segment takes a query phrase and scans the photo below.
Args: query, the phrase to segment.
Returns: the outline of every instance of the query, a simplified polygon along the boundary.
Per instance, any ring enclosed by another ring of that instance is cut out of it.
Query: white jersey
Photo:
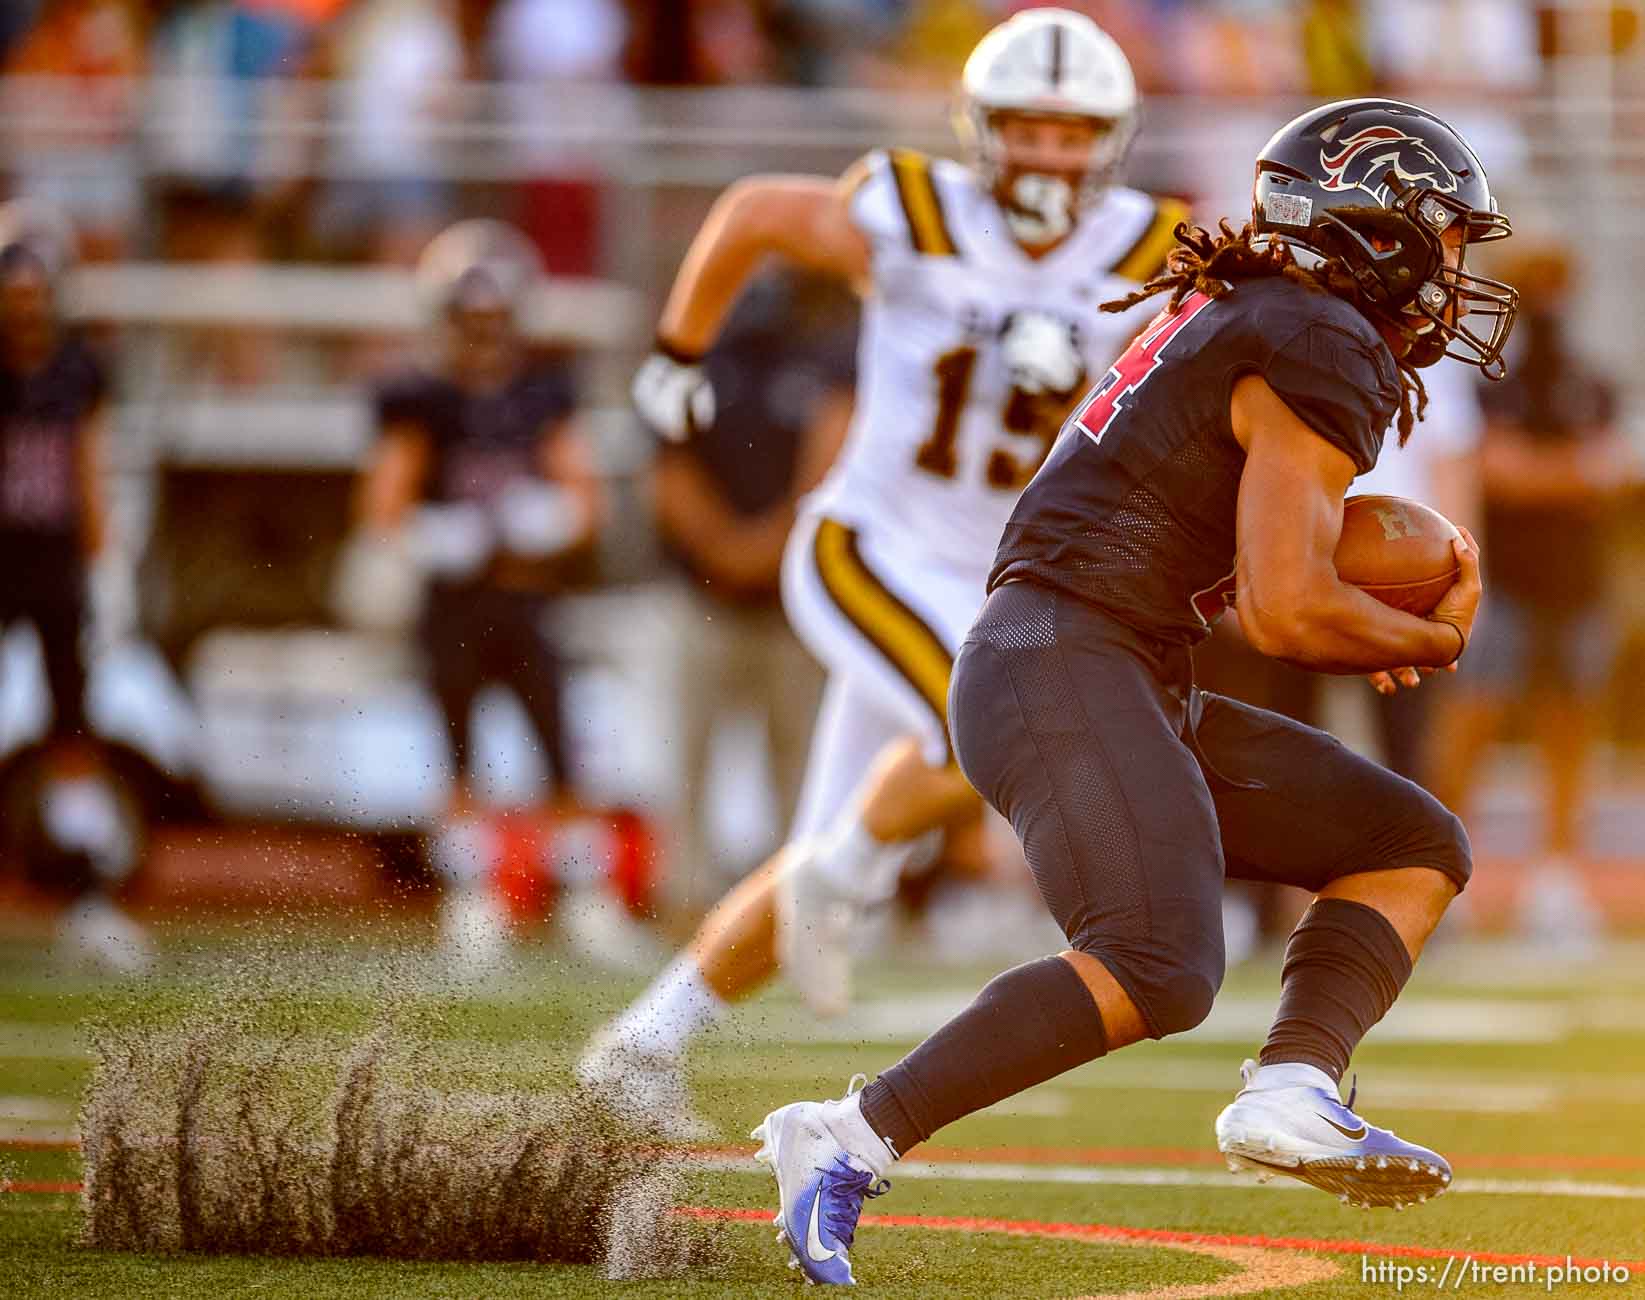
[[[1055,251],[1035,261],[1012,238],[1000,207],[969,168],[901,150],[870,154],[864,177],[850,200],[852,217],[871,243],[873,290],[866,300],[858,352],[856,408],[850,435],[831,474],[808,501],[809,508],[851,526],[916,567],[958,569],[978,576],[977,595],[1018,494],[1044,459],[1061,425],[1067,402],[1014,390],[998,344],[1013,312],[1033,310],[1068,322],[1086,367],[1077,392],[1102,373],[1158,304],[1117,315],[1100,312],[1100,303],[1122,297],[1161,269],[1187,206],[1120,187],[1110,189]]]

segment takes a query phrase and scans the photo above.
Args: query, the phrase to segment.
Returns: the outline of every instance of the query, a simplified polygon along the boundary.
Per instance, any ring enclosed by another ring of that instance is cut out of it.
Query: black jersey
[[[1202,638],[1231,595],[1236,545],[1236,508],[1245,455],[1231,428],[1230,404],[1233,382],[1246,373],[1261,374],[1287,404],[1321,436],[1345,451],[1361,474],[1374,465],[1388,424],[1399,403],[1400,383],[1395,359],[1369,320],[1344,300],[1276,276],[1240,282],[1220,299],[1191,294],[1174,314],[1163,313],[1146,327],[1075,410],[1048,459],[1022,495],[1002,537],[988,587],[1023,578],[1068,591],[1152,637],[1189,644]]]
[[[107,393],[104,370],[86,344],[71,335],[39,370],[23,375],[0,364],[0,535],[27,538],[33,543],[50,537],[66,547],[77,546],[81,490],[76,449],[86,421]]]
[[[429,437],[432,456],[424,494],[429,501],[490,503],[511,480],[540,476],[539,449],[544,432],[575,409],[575,393],[565,370],[555,367],[540,367],[525,372],[493,393],[471,393],[448,379],[420,368],[411,370],[386,382],[376,396],[379,427],[409,423]]]

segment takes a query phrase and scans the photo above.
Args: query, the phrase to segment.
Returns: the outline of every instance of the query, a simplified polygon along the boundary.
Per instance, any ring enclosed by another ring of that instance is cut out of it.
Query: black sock
[[[1367,1031],[1385,1015],[1411,974],[1413,961],[1397,931],[1381,913],[1361,903],[1337,898],[1316,899],[1293,932],[1287,944],[1279,1008],[1260,1056],[1261,1065],[1298,1061],[1316,1066],[1340,1081],[1352,1053]]]
[[[899,1156],[945,1125],[1106,1053],[1105,1031],[1094,999],[1072,964],[1059,957],[1048,957],[1013,968],[989,982],[972,1004],[862,1091],[862,1116]]]

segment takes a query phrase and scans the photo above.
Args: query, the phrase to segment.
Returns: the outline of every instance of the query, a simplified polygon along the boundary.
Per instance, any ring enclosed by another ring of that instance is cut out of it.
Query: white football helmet
[[[0,204],[0,257],[10,258],[14,249],[22,249],[38,263],[48,280],[54,283],[76,264],[76,238],[73,226],[63,214],[52,205],[31,199],[14,199]]]
[[[1058,238],[1071,227],[1077,208],[1093,200],[1113,181],[1136,131],[1138,99],[1133,73],[1121,48],[1093,21],[1081,13],[1057,8],[1036,8],[1019,13],[993,29],[979,42],[964,66],[954,125],[980,176],[1000,200],[1016,234],[1029,243]],[[1012,113],[1065,117],[1093,122],[1100,130],[1089,157],[1076,173],[1058,174],[1013,165],[996,124],[1000,115]]]
[[[419,294],[427,310],[440,315],[460,306],[516,308],[526,290],[543,275],[543,263],[534,245],[515,227],[496,220],[480,218],[458,221],[431,240],[419,258],[415,276]]]

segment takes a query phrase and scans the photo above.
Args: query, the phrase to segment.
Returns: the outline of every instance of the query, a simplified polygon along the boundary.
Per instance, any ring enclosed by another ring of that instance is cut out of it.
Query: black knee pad
[[[1118,946],[1095,939],[1074,942],[1072,947],[1103,962],[1140,1011],[1153,1037],[1160,1038],[1194,1029],[1208,1017],[1224,975],[1224,954],[1219,927],[1213,941],[1174,954],[1164,946],[1144,951],[1126,945]]]
[[[1425,791],[1415,789],[1413,798],[1398,817],[1390,819],[1387,845],[1371,866],[1375,869],[1423,867],[1439,871],[1452,881],[1459,893],[1466,885],[1472,872],[1471,847],[1467,833],[1460,819]]]
[[[1470,840],[1461,819],[1446,809],[1438,830],[1439,850],[1442,859],[1439,869],[1452,879],[1460,893],[1471,877],[1473,863]]]
[[[1202,971],[1181,970],[1159,984],[1154,995],[1150,1015],[1153,1028],[1160,1037],[1191,1030],[1203,1022],[1209,1014],[1221,983],[1220,973],[1214,980]]]

